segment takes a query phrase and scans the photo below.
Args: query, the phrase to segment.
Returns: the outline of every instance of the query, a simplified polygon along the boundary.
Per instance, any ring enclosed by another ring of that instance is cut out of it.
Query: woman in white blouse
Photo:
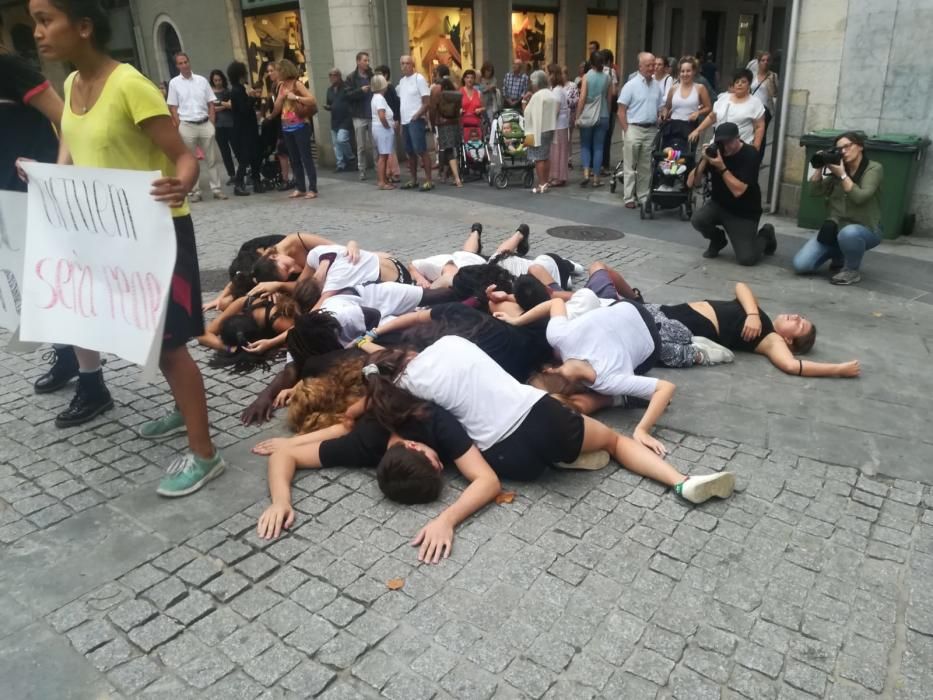
[[[759,99],[750,94],[750,88],[753,76],[747,69],[739,69],[734,75],[729,92],[722,95],[715,103],[712,110],[702,122],[689,136],[690,141],[698,140],[702,132],[717,123],[731,122],[737,125],[741,140],[753,146],[761,153],[764,138],[765,126],[765,108]]]

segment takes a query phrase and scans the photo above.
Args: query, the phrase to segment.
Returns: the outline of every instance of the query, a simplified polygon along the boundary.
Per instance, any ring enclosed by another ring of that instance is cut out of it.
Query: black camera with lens
[[[704,152],[708,158],[716,158],[719,154],[719,145],[716,143],[711,143],[705,147]]]
[[[831,165],[839,165],[842,161],[842,150],[837,148],[816,151],[810,161],[811,166],[816,169],[821,169]]]

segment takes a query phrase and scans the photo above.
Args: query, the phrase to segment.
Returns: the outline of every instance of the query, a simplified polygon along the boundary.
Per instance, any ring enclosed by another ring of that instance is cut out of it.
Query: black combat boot
[[[64,346],[59,348],[53,347],[42,359],[52,364],[48,371],[39,377],[34,384],[34,393],[41,394],[54,392],[65,386],[70,380],[78,375],[79,365],[73,346]]]
[[[56,417],[55,423],[57,427],[61,428],[77,426],[87,422],[113,407],[113,401],[104,381],[101,369],[91,373],[79,373],[76,392],[68,408]]]

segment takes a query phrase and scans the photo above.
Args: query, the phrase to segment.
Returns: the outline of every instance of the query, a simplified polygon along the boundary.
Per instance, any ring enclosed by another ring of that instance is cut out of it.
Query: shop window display
[[[587,14],[587,44],[592,41],[598,41],[601,48],[611,50],[614,56],[617,56],[618,17],[610,15],[600,14]]]
[[[532,68],[538,68],[545,69],[549,63],[554,63],[557,57],[557,44],[555,31],[557,26],[557,16],[552,12],[512,12],[512,56],[526,63],[530,63]]]
[[[303,74],[305,67],[305,60],[300,20],[297,11],[283,11],[244,17],[248,62],[252,84],[258,87],[261,82],[264,93],[268,92],[270,86],[266,84],[266,67],[268,63],[285,58],[293,62]]]
[[[435,65],[444,64],[450,68],[452,76],[458,84],[463,71],[474,66],[474,32],[471,8],[410,6],[408,12],[409,51],[412,56],[417,70],[429,80]]]

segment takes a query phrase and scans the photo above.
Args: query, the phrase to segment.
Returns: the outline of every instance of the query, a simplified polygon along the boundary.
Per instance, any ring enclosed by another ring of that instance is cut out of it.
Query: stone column
[[[580,4],[578,0],[561,0],[559,8],[557,34],[558,38],[557,55],[557,62],[571,68],[570,75],[575,75],[576,66],[586,54],[588,38],[586,34],[587,26],[587,14]]]
[[[621,0],[620,9],[620,19],[622,26],[617,62],[620,67],[620,74],[622,79],[637,68],[637,54],[645,49],[646,18],[649,10],[647,0]]]
[[[475,48],[477,61],[481,65],[485,59],[493,63],[500,86],[502,78],[512,67],[512,43],[511,24],[512,4],[511,0],[475,0],[473,10],[475,37]]]

